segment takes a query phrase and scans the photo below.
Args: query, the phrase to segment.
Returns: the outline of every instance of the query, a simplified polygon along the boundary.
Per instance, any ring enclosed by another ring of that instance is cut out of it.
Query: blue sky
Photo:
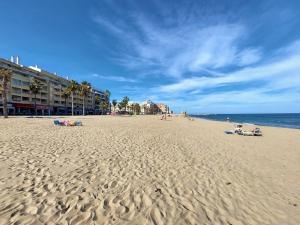
[[[280,112],[300,112],[300,1],[278,0],[253,1],[179,0],[175,1],[145,0],[95,0],[91,1],[75,0],[25,0],[0,0],[0,13],[0,57],[8,58],[12,55],[19,55],[22,64],[27,66],[36,64],[41,68],[78,81],[87,80],[100,89],[110,89],[113,99],[120,99],[125,95],[138,102],[148,99],[169,104],[174,111],[186,110],[192,113],[257,113]]]

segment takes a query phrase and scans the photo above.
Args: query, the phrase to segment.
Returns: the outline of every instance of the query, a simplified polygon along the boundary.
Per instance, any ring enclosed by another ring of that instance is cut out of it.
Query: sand
[[[120,224],[141,225],[152,224],[157,225],[166,224],[170,225],[181,224],[225,224],[230,225],[250,224],[295,225],[300,224],[300,130],[280,128],[262,127],[264,137],[247,137],[235,135],[227,135],[222,132],[232,128],[232,124],[202,120],[191,121],[185,118],[173,118],[167,121],[162,121],[156,116],[115,117],[110,116],[75,117],[83,121],[84,127],[54,127],[52,118],[18,118],[0,119],[0,224]]]

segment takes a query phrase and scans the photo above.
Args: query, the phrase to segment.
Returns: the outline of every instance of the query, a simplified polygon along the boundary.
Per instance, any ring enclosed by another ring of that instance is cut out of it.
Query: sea
[[[219,121],[227,121],[227,117],[228,118],[230,122],[242,123],[246,123],[265,126],[282,127],[289,128],[293,128],[300,129],[300,113],[278,113],[274,114],[205,114],[191,115],[192,117],[212,120]]]

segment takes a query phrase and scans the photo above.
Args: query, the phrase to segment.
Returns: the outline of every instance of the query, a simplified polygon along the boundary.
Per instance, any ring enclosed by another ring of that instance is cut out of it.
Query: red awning
[[[13,104],[15,108],[23,108],[30,109],[34,109],[34,104],[29,104],[19,103],[15,103]],[[37,103],[36,107],[37,105],[37,109],[41,110],[44,109],[49,109],[49,107],[45,105],[38,105]]]
[[[25,108],[29,109],[34,108],[34,104],[30,104],[18,103],[13,103],[14,107],[17,108]]]

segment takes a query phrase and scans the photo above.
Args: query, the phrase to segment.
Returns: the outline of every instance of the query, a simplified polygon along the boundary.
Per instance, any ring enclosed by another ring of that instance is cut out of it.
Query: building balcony
[[[41,99],[48,99],[48,96],[41,96]]]

